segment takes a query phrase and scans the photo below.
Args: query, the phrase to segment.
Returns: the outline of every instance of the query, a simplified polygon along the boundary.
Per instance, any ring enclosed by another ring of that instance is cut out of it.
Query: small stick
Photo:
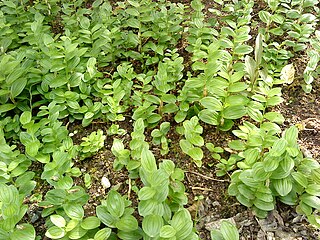
[[[199,173],[191,171],[185,171],[188,173],[194,174],[202,177],[206,179],[207,179],[220,182],[229,182],[229,180],[216,179],[211,177],[209,177]]]
[[[207,188],[197,187],[192,187],[192,190],[196,190],[209,191],[213,191],[211,192],[215,191],[215,190]]]
[[[128,185],[129,185],[128,190],[128,201],[130,199],[131,189],[131,179],[129,176]]]

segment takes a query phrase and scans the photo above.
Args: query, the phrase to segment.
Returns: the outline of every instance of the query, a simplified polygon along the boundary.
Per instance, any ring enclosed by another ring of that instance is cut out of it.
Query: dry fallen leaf
[[[295,73],[295,69],[293,65],[294,64],[289,64],[284,67],[283,68],[281,71],[281,77],[280,75],[281,80],[282,80],[287,84],[291,84],[293,82]]]

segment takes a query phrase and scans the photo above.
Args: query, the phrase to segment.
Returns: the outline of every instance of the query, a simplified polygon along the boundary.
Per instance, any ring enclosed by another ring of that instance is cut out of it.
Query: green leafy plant
[[[187,120],[183,122],[183,126],[177,129],[177,131],[185,136],[185,139],[181,139],[179,143],[182,150],[185,153],[191,157],[198,167],[201,167],[202,163],[203,153],[202,149],[200,147],[204,145],[204,141],[201,135],[204,129],[200,126],[198,118],[195,116],[188,120]]]
[[[317,199],[317,197],[307,193],[306,190],[310,182],[317,177],[317,170],[319,166],[315,160],[308,158],[304,158],[297,143],[298,129],[293,126],[285,131],[281,138],[273,137],[267,142],[268,136],[261,138],[260,143],[250,141],[250,131],[248,134],[248,148],[243,152],[239,154],[245,160],[237,163],[241,169],[234,172],[231,177],[231,184],[229,187],[229,194],[235,196],[244,206],[252,207],[257,216],[261,217],[265,217],[268,211],[274,210],[275,197],[288,205],[296,205],[299,203],[299,210],[302,205],[307,207],[308,211],[306,215],[310,218],[311,223],[317,225],[315,219],[315,215],[312,215],[312,208],[318,208],[307,200],[306,206],[302,197],[307,195],[307,199]],[[265,141],[268,147],[261,147]],[[261,152],[264,149],[268,151]],[[305,168],[309,168],[308,172]]]
[[[169,151],[169,145],[168,147],[169,142],[166,136],[170,129],[170,124],[169,122],[165,122],[161,124],[159,129],[156,129],[152,131],[151,135],[153,138],[153,143],[157,145],[161,145],[161,149],[160,152],[162,155],[166,155]]]
[[[21,238],[30,240],[34,240],[36,235],[35,230],[31,224],[25,223],[20,223],[29,207],[23,204],[23,198],[20,197],[18,189],[12,185],[9,186],[5,184],[1,183],[0,188],[1,215],[0,226],[0,237],[3,239],[14,239]]]
[[[317,26],[320,14],[317,0],[266,0],[264,4],[253,0],[233,1],[216,0],[209,5],[202,0],[194,0],[187,4],[172,1],[132,0],[118,2],[98,0],[93,1],[41,0],[7,0],[0,2],[0,227],[0,239],[42,239],[30,224],[24,222],[29,216],[25,214],[35,201],[43,208],[41,217],[46,219],[46,236],[52,239],[198,239],[190,214],[184,207],[188,202],[183,172],[179,167],[179,159],[160,159],[155,153],[160,147],[160,154],[169,156],[182,154],[179,149],[170,148],[172,137],[169,127],[175,127],[181,138],[179,142],[181,149],[200,168],[207,153],[202,147],[206,146],[214,160],[210,165],[214,167],[218,176],[231,175],[229,195],[235,196],[243,205],[251,207],[258,217],[265,217],[275,206],[277,200],[296,207],[298,213],[305,214],[311,224],[319,228],[319,163],[303,155],[297,143],[298,133],[294,127],[284,130],[280,126],[286,119],[273,109],[284,100],[281,95],[283,84],[295,86],[300,84],[305,92],[311,92],[312,86],[319,74],[320,35]],[[84,133],[89,131],[86,127],[104,123],[108,126],[107,136],[115,136],[111,150],[114,170],[128,172],[128,195],[123,197],[113,188],[97,208],[97,216],[84,217],[84,207],[90,196],[78,184],[80,175],[87,190],[95,184],[93,172],[81,174],[82,163],[78,161],[91,157],[105,147],[106,136],[100,129],[83,138],[80,145],[74,145],[76,133],[69,133],[69,129],[78,129],[80,123]],[[210,131],[202,138],[204,123],[213,131],[231,131],[238,139],[227,142],[228,148],[223,149],[204,140],[210,138]],[[236,228],[224,221],[220,230],[211,232],[214,239],[239,239]],[[300,70],[300,55],[305,63],[305,69]]]
[[[82,219],[80,216],[72,216],[68,222],[63,216],[56,214],[53,215],[50,215],[50,221],[53,226],[49,227],[45,235],[52,239],[81,239],[92,236],[96,239],[99,237],[103,237],[105,238],[109,237],[110,234],[112,229],[104,228],[102,233],[101,231],[102,229],[98,231],[98,227],[99,227],[101,222],[97,217],[93,216]]]
[[[80,145],[81,148],[80,153],[81,159],[84,159],[90,157],[96,153],[102,148],[104,147],[104,142],[106,138],[106,137],[103,133],[103,131],[99,129],[99,130],[93,132],[87,137],[83,137],[82,140],[83,141]]]

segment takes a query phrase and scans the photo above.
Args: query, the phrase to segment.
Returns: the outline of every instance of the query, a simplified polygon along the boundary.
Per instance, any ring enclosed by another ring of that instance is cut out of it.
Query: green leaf
[[[250,201],[242,195],[241,194],[237,194],[236,197],[237,200],[243,205],[247,207],[251,207],[253,203],[251,202],[253,201]]]
[[[211,240],[224,240],[224,238],[222,234],[219,230],[213,229],[215,230],[211,230],[210,234],[211,238]]]
[[[17,225],[10,237],[11,240],[23,240],[33,240],[36,238],[36,234],[35,230],[33,226],[29,224],[19,224],[21,225]]]
[[[254,120],[258,122],[262,122],[263,120],[263,116],[260,110],[255,108],[249,107],[248,108],[248,115]]]
[[[159,236],[161,228],[162,228],[163,224],[163,220],[161,216],[157,215],[149,215],[145,217],[142,222],[142,228],[145,233],[150,237],[155,237]]]
[[[239,233],[237,228],[233,224],[228,221],[222,221],[221,226],[221,232],[225,240],[238,240],[239,238]]]
[[[146,187],[148,186],[144,187],[141,189],[140,190],[138,194],[139,200],[146,200],[150,199],[156,194],[156,190],[150,187]]]
[[[228,92],[234,93],[241,92],[247,89],[248,85],[246,83],[242,82],[238,82],[230,84],[228,88]]]
[[[83,16],[80,16],[80,24],[81,28],[85,29],[89,29],[90,25],[90,21],[87,17]]]
[[[114,190],[110,190],[107,197],[106,204],[108,210],[112,216],[121,218],[120,217],[124,214],[125,205],[124,201],[120,194],[116,191]]]
[[[173,227],[169,225],[164,225],[166,226],[162,226],[160,230],[160,237],[163,238],[173,238],[175,236],[176,232],[176,231]]]
[[[136,219],[136,218],[131,215],[125,215],[116,223],[116,227],[120,230],[127,232],[133,231],[137,229],[138,227],[138,223]]]
[[[4,203],[2,204],[8,204],[12,203],[16,201],[18,201],[19,193],[17,189],[12,185],[8,186],[4,184],[0,184],[0,201]]]
[[[279,165],[279,159],[275,157],[273,157],[269,155],[265,158],[264,157],[263,166],[265,171],[267,172],[271,172],[277,169]]]
[[[1,104],[0,107],[0,114],[11,110],[15,108],[15,105],[13,104]]]
[[[223,108],[221,101],[217,99],[214,97],[205,97],[201,99],[200,102],[205,108],[207,108],[212,111],[221,111]]]
[[[56,226],[52,226],[54,227],[51,227],[46,231],[45,236],[47,236],[49,238],[53,239],[57,239],[61,238],[65,236],[65,232],[64,229],[60,228]]]
[[[285,131],[284,136],[284,137],[287,141],[289,145],[291,145],[295,146],[296,143],[298,138],[298,130],[296,126],[291,126],[290,128]]]
[[[271,14],[269,12],[265,11],[259,11],[259,17],[261,20],[262,21],[267,24],[269,25],[271,22]]]
[[[94,229],[99,227],[100,225],[100,221],[97,217],[93,216],[89,216],[91,217],[88,217],[82,221],[81,226],[83,229],[88,230]]]
[[[20,122],[23,126],[24,125],[30,122],[32,118],[32,115],[30,111],[25,111],[21,114],[20,118]]]
[[[142,200],[139,202],[138,209],[139,215],[144,216],[145,216],[149,215],[153,213],[155,208],[157,207],[158,203],[156,200],[151,199],[149,200]]]
[[[71,231],[76,227],[79,225],[80,220],[73,219],[69,220],[69,221],[64,229],[65,229],[66,232],[70,232]]]
[[[314,196],[307,194],[303,194],[300,198],[301,201],[309,206],[318,210],[320,210],[320,198],[316,196]]]
[[[171,226],[176,230],[176,236],[175,234],[176,239],[184,239],[191,234],[193,226],[193,223],[191,219],[190,213],[186,209],[182,209],[177,212],[174,215],[171,222]]]
[[[90,58],[89,59],[87,63],[87,70],[89,74],[89,75],[91,78],[95,75],[96,71],[96,66],[95,68],[96,62],[96,58],[92,57]]]
[[[265,118],[270,121],[273,122],[280,124],[282,124],[285,120],[282,114],[281,113],[273,112],[269,112],[265,114],[264,117]]]
[[[62,228],[66,226],[66,221],[62,216],[58,215],[50,215],[50,219],[52,223],[56,226],[60,228]]]
[[[246,107],[241,105],[237,105],[239,106],[230,106],[225,108],[222,112],[223,117],[227,119],[238,119],[244,116],[247,112]]]
[[[188,150],[188,154],[192,159],[197,160],[202,160],[203,156],[203,152],[201,148],[197,147],[192,147],[192,148]]]
[[[219,123],[218,118],[219,120],[219,114],[215,111],[213,111],[208,109],[204,109],[200,111],[198,115],[199,119],[206,123],[213,125],[218,125]]]
[[[11,90],[11,96],[14,98],[18,96],[24,89],[27,83],[27,78],[21,78],[16,80],[12,83],[11,87],[10,92]]]
[[[282,155],[286,150],[287,145],[287,141],[285,139],[281,138],[274,142],[274,143],[270,152],[272,155],[273,156],[278,157]]]
[[[300,172],[294,172],[291,174],[295,181],[301,185],[302,187],[307,188],[308,186],[308,180],[306,176]]]
[[[94,240],[104,240],[108,239],[111,234],[112,230],[109,228],[104,228],[100,230],[94,235]]]
[[[257,66],[256,62],[252,57],[247,55],[245,58],[245,69],[248,74],[251,81],[254,81],[256,77]]]
[[[142,168],[150,173],[152,173],[156,171],[157,170],[157,166],[154,155],[153,155],[151,151],[145,148],[142,150],[141,157],[141,166]]]
[[[70,231],[68,235],[69,239],[81,239],[87,232],[88,231],[80,227],[82,226],[78,225],[77,225],[75,228]]]
[[[274,187],[280,196],[284,196],[288,195],[291,191],[293,186],[292,187],[292,182],[290,178],[284,178],[282,179],[276,179],[272,180],[272,183]]]
[[[308,194],[316,196],[320,196],[320,185],[318,184],[309,184],[306,189],[305,189]]]
[[[239,45],[237,46],[236,46],[234,50],[234,54],[241,55],[245,55],[250,53],[254,50],[253,49],[251,46],[245,45]]]
[[[32,157],[35,157],[38,153],[38,151],[41,145],[39,140],[32,140],[32,141],[26,144],[25,147],[26,153]]]
[[[108,212],[108,208],[105,206],[100,205],[100,206],[97,207],[96,210],[97,217],[107,226],[113,228],[115,228],[116,223],[119,219],[119,218],[112,215]]]
[[[139,20],[134,18],[130,18],[129,20],[128,18],[127,25],[130,27],[139,29],[140,28],[140,24]]]
[[[84,211],[81,205],[80,204],[68,203],[63,206],[65,212],[71,219],[75,219],[80,220],[84,217]]]
[[[245,150],[246,146],[245,143],[240,140],[233,140],[229,142],[228,143],[229,148],[236,150],[241,151]]]
[[[283,102],[283,98],[279,96],[274,96],[270,98],[268,98],[267,102],[267,106],[275,106]]]
[[[274,208],[274,204],[271,202],[265,202],[259,199],[255,199],[253,202],[254,205],[259,209],[265,211],[272,211]]]

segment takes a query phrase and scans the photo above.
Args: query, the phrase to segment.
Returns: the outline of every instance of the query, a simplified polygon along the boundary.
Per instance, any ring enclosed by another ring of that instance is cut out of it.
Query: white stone
[[[103,187],[107,189],[111,187],[111,184],[108,178],[106,177],[102,177],[101,183]]]

